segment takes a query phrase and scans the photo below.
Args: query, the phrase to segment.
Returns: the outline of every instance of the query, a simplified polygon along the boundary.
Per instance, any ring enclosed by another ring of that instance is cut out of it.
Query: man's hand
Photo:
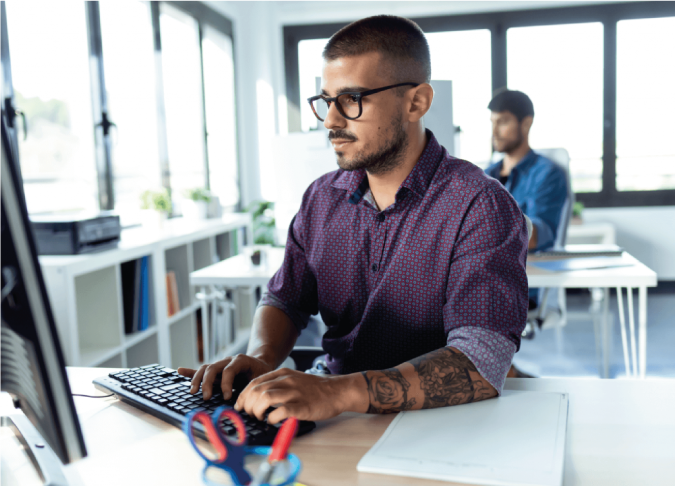
[[[243,411],[260,419],[264,420],[264,412],[271,406],[277,407],[267,418],[268,423],[273,424],[293,415],[301,420],[326,420],[354,408],[352,403],[357,397],[355,387],[364,388],[362,379],[358,375],[335,375],[319,376],[288,369],[279,369],[252,380],[240,395],[235,405],[237,411]]]
[[[222,360],[209,365],[203,365],[197,370],[185,368],[178,368],[177,372],[182,375],[187,377],[192,378],[192,385],[189,392],[194,395],[199,389],[200,384],[202,385],[203,399],[206,400],[210,399],[212,395],[213,384],[216,379],[218,374],[222,373],[220,381],[220,386],[225,400],[231,398],[233,385],[236,376],[240,374],[244,375],[250,381],[275,369],[260,359],[245,355],[240,354],[233,357],[228,357]]]

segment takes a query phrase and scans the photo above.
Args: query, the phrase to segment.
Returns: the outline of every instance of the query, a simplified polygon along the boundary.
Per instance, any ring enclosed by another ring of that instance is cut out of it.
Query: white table
[[[568,392],[570,399],[563,484],[569,486],[672,485],[675,477],[675,415],[671,412],[675,399],[675,380],[526,379],[507,379],[504,389],[515,390]],[[63,469],[71,486],[201,485],[200,475],[203,464],[179,429],[113,398],[97,399],[74,397],[89,456]],[[401,485],[442,486],[451,483],[356,472],[356,463],[380,437],[395,415],[346,414],[318,423],[316,431],[294,440],[291,449],[304,463],[299,481],[309,486],[329,486],[358,485],[381,486]],[[33,471],[31,463],[4,430],[0,437],[3,486],[42,484]],[[111,370],[96,368],[69,368],[68,373],[73,393],[100,395],[90,382],[95,378],[106,374]],[[4,393],[0,405],[4,414],[8,398]]]
[[[628,376],[639,376],[644,379],[646,372],[647,344],[647,288],[657,286],[657,274],[625,251],[622,257],[632,262],[631,266],[586,270],[580,270],[561,272],[552,272],[535,267],[530,263],[546,260],[551,258],[529,257],[527,268],[528,283],[530,287],[587,288],[605,288],[603,328],[603,354],[606,369],[608,346],[608,312],[609,288],[616,288],[626,371]],[[628,304],[628,315],[631,342],[632,368],[631,374],[625,323],[625,311],[623,303],[623,288],[626,288]],[[639,351],[636,345],[632,289],[638,288],[638,299]]]
[[[608,314],[609,288],[616,288],[617,292],[625,365],[627,375],[645,377],[647,352],[647,288],[657,286],[657,274],[626,252],[623,257],[632,262],[632,266],[587,270],[580,270],[564,272],[550,272],[527,264],[528,283],[530,287],[579,288],[603,288],[605,293],[602,326],[602,350],[605,373],[608,368],[608,347],[609,336]],[[283,262],[284,248],[269,248],[268,253],[268,265],[263,268],[253,266],[245,255],[238,255],[190,274],[191,285],[200,287],[202,294],[213,295],[215,287],[235,288],[239,286],[265,286]],[[639,330],[639,346],[636,345],[632,288],[638,288]],[[631,352],[629,356],[623,299],[623,288],[627,289]],[[544,258],[529,257],[529,262],[535,262]],[[630,364],[632,354],[632,372]]]

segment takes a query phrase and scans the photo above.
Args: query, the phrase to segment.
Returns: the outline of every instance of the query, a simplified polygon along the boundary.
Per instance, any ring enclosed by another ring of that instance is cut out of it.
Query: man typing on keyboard
[[[217,378],[227,400],[237,374],[252,380],[240,395],[234,407],[262,419],[268,407],[277,407],[267,418],[271,424],[293,415],[302,420],[325,420],[346,411],[384,413],[461,404],[495,397],[500,393],[527,318],[528,292],[525,265],[528,237],[525,220],[517,204],[501,184],[470,163],[451,157],[424,126],[423,117],[432,103],[429,48],[423,33],[415,23],[398,17],[382,16],[359,20],[337,32],[324,48],[323,92],[309,100],[316,115],[327,126],[340,168],[317,179],[305,192],[300,209],[290,225],[283,266],[271,280],[256,312],[247,354],[230,357],[196,370],[179,368],[181,374],[192,378],[192,394],[201,388],[205,399],[210,398]],[[278,367],[290,353],[309,316],[319,312],[328,329],[321,341],[331,375],[319,376]]]

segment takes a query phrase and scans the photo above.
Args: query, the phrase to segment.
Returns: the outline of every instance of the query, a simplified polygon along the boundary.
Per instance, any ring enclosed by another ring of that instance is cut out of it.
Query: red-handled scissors
[[[224,406],[214,411],[212,416],[202,411],[196,412],[189,415],[184,423],[184,430],[189,438],[192,445],[197,452],[206,462],[203,472],[203,479],[205,483],[210,484],[206,477],[207,471],[210,467],[216,467],[229,473],[234,483],[238,485],[246,485],[250,483],[251,477],[243,466],[245,456],[247,452],[245,447],[247,439],[247,434],[245,426],[239,414],[232,408]],[[206,456],[196,444],[194,433],[197,426],[195,422],[199,423],[204,429],[207,439],[216,451],[217,456],[214,460]],[[237,439],[230,438],[221,431],[220,423],[225,418],[229,419],[237,430]]]
[[[202,473],[202,478],[205,484],[210,485],[217,484],[207,479],[207,472],[210,467],[215,467],[227,472],[236,486],[243,486],[251,484],[251,477],[244,467],[244,456],[249,455],[269,456],[266,463],[274,466],[285,458],[288,462],[289,470],[280,477],[275,478],[274,486],[286,486],[294,483],[301,469],[300,460],[293,454],[286,455],[289,446],[297,430],[298,422],[294,417],[288,418],[277,434],[273,446],[259,446],[247,447],[247,432],[241,416],[233,409],[227,406],[221,406],[210,415],[203,411],[192,412],[187,416],[183,425],[183,429],[197,453],[205,460],[206,464]],[[213,447],[217,454],[215,459],[206,456],[198,447],[195,440],[195,429],[202,427],[208,441]],[[236,429],[237,433],[236,440],[222,433],[221,424],[224,418],[229,419]],[[271,484],[272,474],[264,478],[266,482],[260,484]]]

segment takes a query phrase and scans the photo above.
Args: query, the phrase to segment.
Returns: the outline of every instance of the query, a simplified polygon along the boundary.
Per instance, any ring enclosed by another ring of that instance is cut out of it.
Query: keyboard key
[[[164,405],[170,402],[168,400],[164,398],[158,397],[157,401],[155,402],[161,405]]]
[[[164,390],[157,388],[153,388],[149,390],[152,393],[158,395],[162,395],[166,393]]]

